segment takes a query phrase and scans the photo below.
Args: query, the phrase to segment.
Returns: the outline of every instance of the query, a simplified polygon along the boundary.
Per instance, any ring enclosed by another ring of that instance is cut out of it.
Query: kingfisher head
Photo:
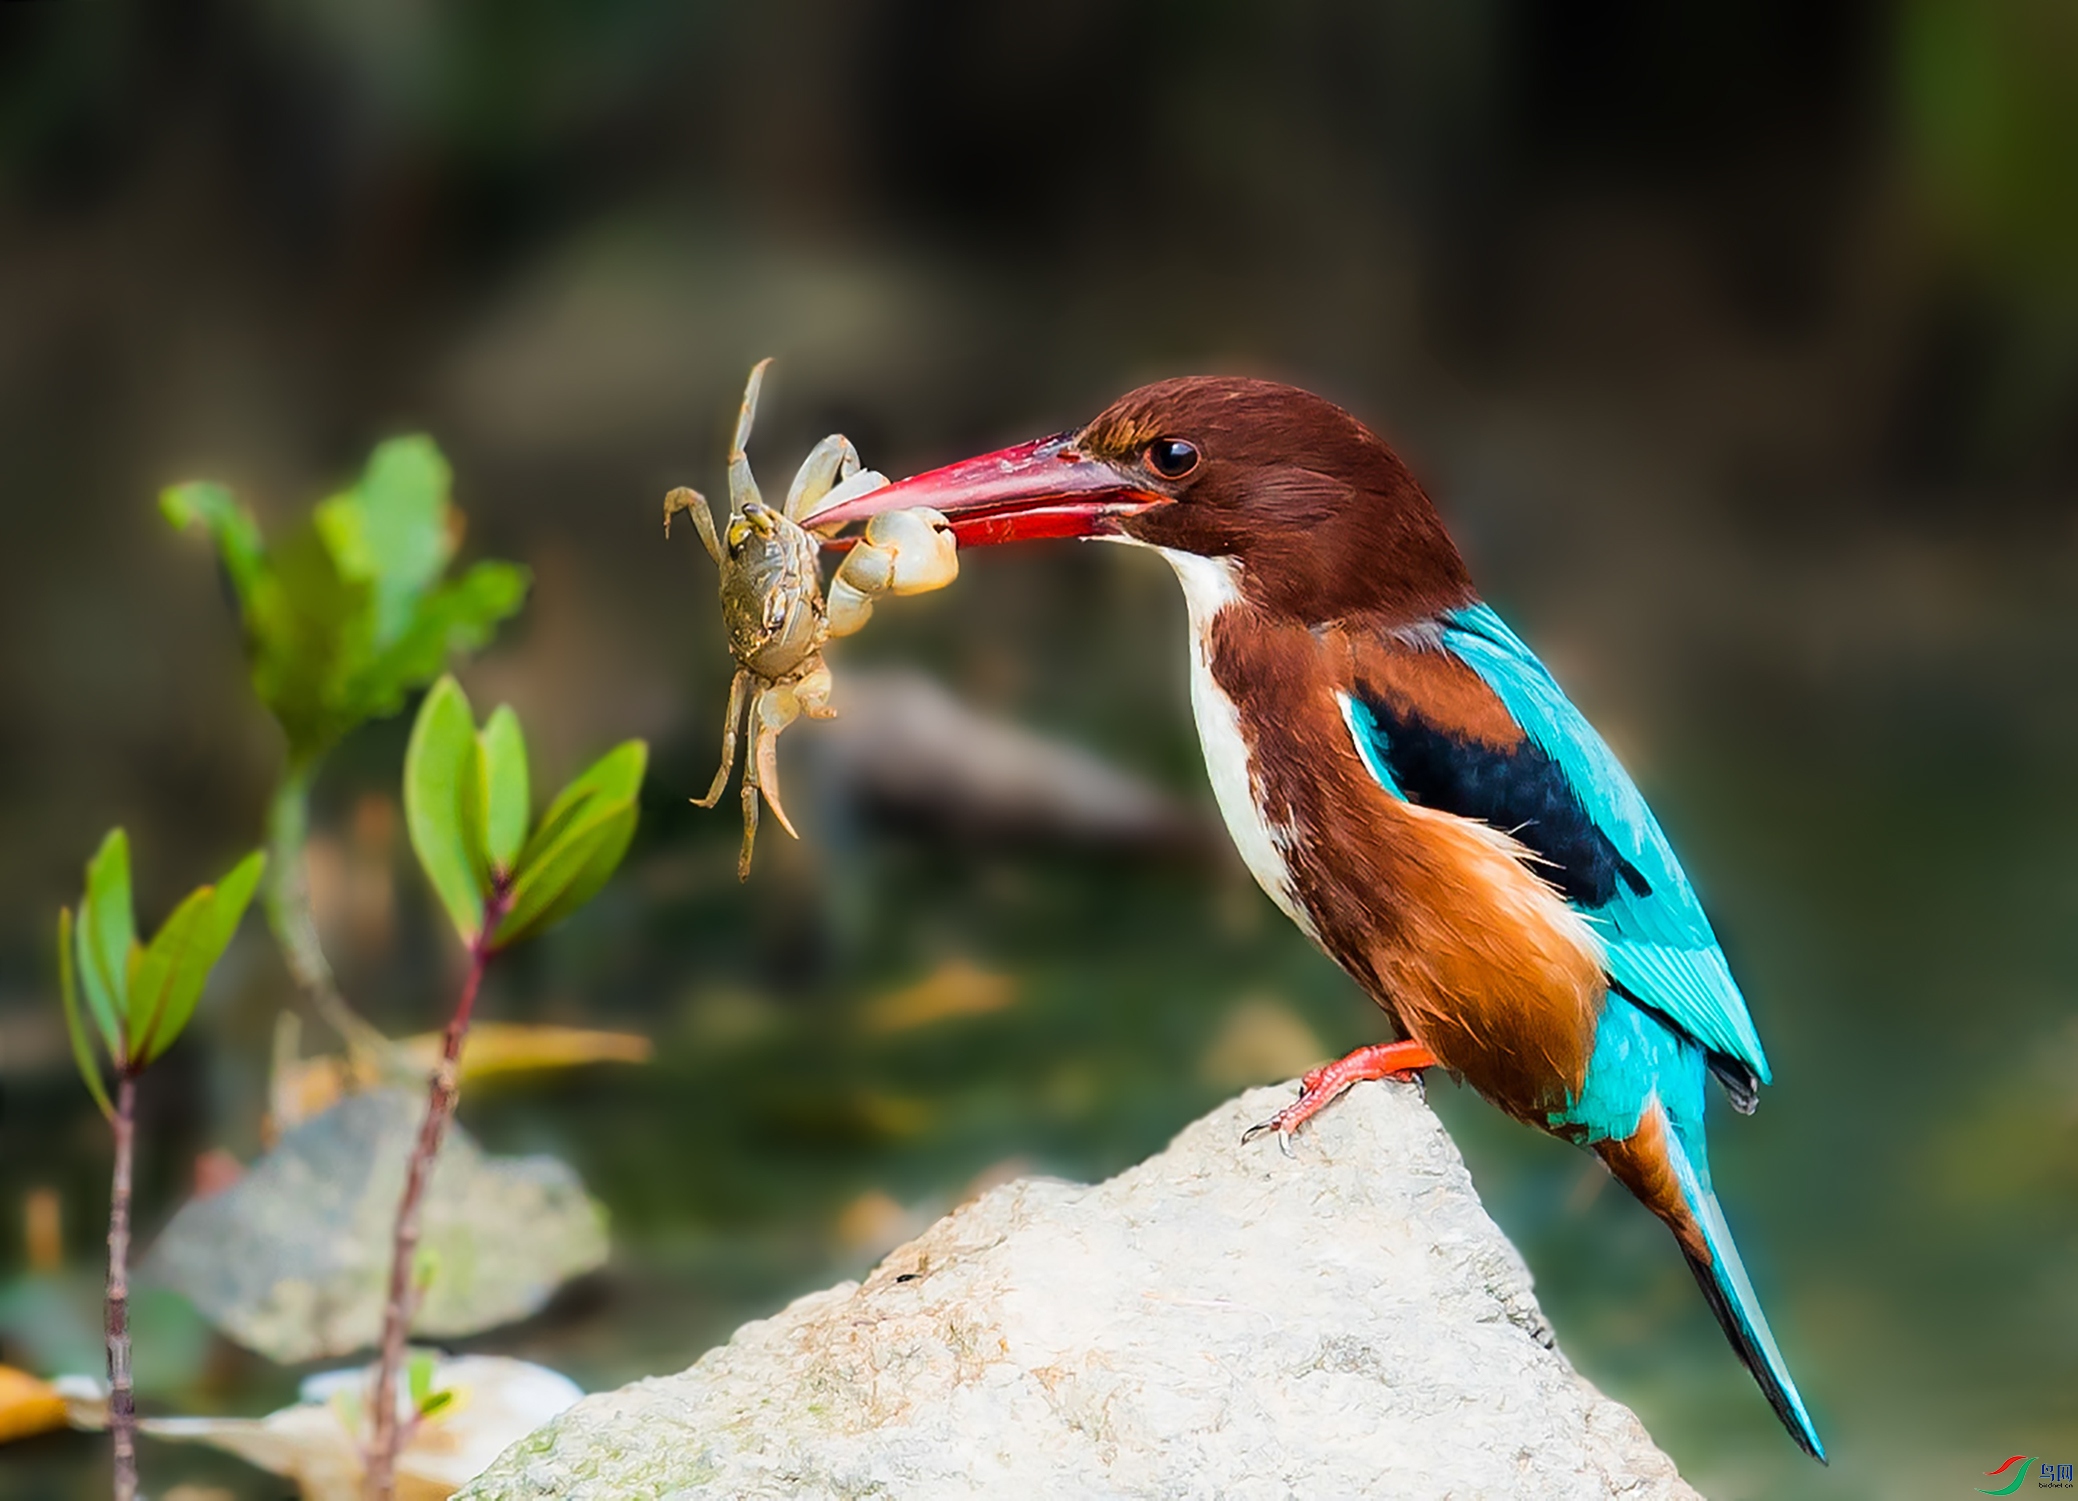
[[[945,513],[961,543],[975,545],[1058,537],[1110,538],[1155,547],[1172,556],[1210,559],[1230,570],[1241,595],[1259,610],[1310,624],[1369,613],[1397,622],[1425,619],[1470,602],[1475,594],[1461,559],[1426,495],[1391,448],[1339,406],[1296,387],[1240,377],[1183,377],[1144,386],[1121,397],[1079,430],[1021,444],[931,471],[816,513],[805,524],[827,532],[885,511],[927,505]]]

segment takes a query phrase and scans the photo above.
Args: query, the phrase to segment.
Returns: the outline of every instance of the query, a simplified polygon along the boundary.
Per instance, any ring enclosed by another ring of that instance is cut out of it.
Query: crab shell
[[[731,522],[727,541],[728,561],[722,569],[721,604],[732,656],[746,669],[766,681],[781,681],[805,669],[829,636],[817,539],[775,509],[753,501]]]

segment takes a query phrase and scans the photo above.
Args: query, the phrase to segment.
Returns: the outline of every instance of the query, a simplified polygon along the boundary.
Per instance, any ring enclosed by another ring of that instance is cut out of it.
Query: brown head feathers
[[[1124,521],[1122,530],[1139,542],[1235,561],[1244,594],[1261,610],[1313,624],[1370,614],[1398,624],[1428,619],[1476,599],[1469,575],[1432,504],[1396,454],[1343,408],[1297,387],[1240,377],[1185,377],[1148,385],[1121,397],[1082,430],[1075,445],[1089,456],[1137,468],[1175,501]],[[1199,451],[1192,471],[1171,481],[1152,468],[1147,450],[1161,440],[1183,440]]]

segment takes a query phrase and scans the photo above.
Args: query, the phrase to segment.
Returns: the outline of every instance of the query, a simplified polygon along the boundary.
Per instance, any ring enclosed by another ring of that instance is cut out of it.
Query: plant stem
[[[309,824],[309,794],[317,769],[317,759],[292,759],[287,763],[269,806],[267,818],[268,859],[262,894],[263,907],[291,974],[320,1018],[338,1032],[354,1054],[386,1058],[389,1052],[388,1039],[354,1012],[342,995],[320,941],[311,904],[304,856]]]
[[[396,1383],[404,1358],[409,1331],[421,1294],[413,1275],[420,1234],[423,1197],[459,1096],[459,1061],[478,990],[492,954],[491,939],[510,901],[502,881],[485,903],[482,927],[469,949],[469,965],[453,1015],[446,1029],[442,1056],[431,1077],[428,1106],[408,1167],[394,1232],[384,1327],[372,1402],[372,1429],[367,1456],[365,1494],[367,1501],[390,1501],[394,1494],[396,1460],[403,1437],[397,1414]]]
[[[108,1240],[108,1264],[105,1303],[105,1326],[110,1394],[110,1424],[113,1440],[115,1501],[133,1501],[137,1491],[136,1434],[128,1308],[127,1262],[129,1253],[135,1094],[135,1077],[126,1070],[119,1075],[113,1124],[115,1146]]]

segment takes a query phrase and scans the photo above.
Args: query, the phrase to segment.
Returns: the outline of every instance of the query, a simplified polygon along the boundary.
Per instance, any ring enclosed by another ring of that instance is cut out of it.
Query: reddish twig
[[[108,1239],[108,1263],[105,1305],[105,1326],[110,1394],[109,1408],[114,1457],[114,1501],[134,1501],[137,1492],[136,1427],[132,1374],[132,1354],[128,1315],[127,1261],[129,1252],[135,1091],[135,1077],[125,1070],[119,1076],[112,1126],[115,1146]]]
[[[412,1273],[420,1237],[423,1197],[459,1095],[459,1060],[478,991],[492,954],[491,939],[510,902],[509,892],[501,879],[485,904],[482,927],[469,949],[469,967],[445,1035],[442,1056],[431,1077],[427,1110],[409,1163],[395,1227],[383,1334],[372,1402],[371,1432],[366,1459],[365,1495],[369,1501],[393,1501],[397,1458],[406,1434],[398,1419],[396,1392],[411,1325],[423,1290],[417,1286]]]

